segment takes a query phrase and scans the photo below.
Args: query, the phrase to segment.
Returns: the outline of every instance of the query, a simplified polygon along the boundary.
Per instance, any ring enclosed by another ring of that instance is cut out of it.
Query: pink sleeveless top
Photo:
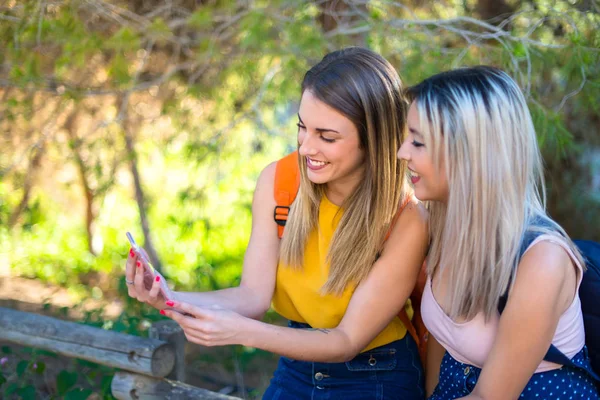
[[[443,310],[434,297],[431,287],[431,279],[428,277],[424,290],[421,306],[422,318],[428,330],[456,361],[482,368],[493,345],[498,327],[499,319],[499,314],[495,313],[486,324],[483,313],[477,314],[472,320],[462,323],[455,323]],[[568,308],[561,316],[552,342],[556,347],[568,357],[571,358],[581,350],[585,343],[585,337],[582,312],[579,295],[577,294]],[[526,251],[541,240],[547,240],[557,244],[565,249],[578,269],[577,292],[581,283],[583,272],[582,265],[578,262],[573,253],[564,242],[554,236],[548,235],[541,235],[533,241]],[[536,370],[536,373],[561,368],[558,364],[542,361]]]

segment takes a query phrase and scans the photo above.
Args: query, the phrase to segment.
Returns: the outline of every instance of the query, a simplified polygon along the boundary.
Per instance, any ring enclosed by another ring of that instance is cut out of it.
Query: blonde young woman
[[[579,252],[563,230],[547,216],[545,209],[542,163],[531,118],[522,92],[506,73],[492,67],[473,67],[446,72],[427,79],[408,91],[412,102],[408,115],[409,134],[397,155],[406,160],[417,199],[430,202],[430,226],[432,241],[427,263],[428,277],[423,296],[421,311],[429,333],[426,389],[431,399],[599,399],[589,374],[591,369],[586,351],[582,314],[578,291],[584,267]],[[552,343],[575,363],[576,367],[563,366],[542,360]],[[503,314],[498,313],[499,301],[508,293]]]
[[[283,356],[263,399],[420,399],[424,396],[422,371],[416,346],[397,315],[411,293],[426,252],[428,235],[426,211],[413,197],[404,180],[405,167],[394,155],[405,129],[406,104],[402,96],[401,81],[392,66],[380,56],[366,49],[350,48],[331,53],[306,73],[302,86],[302,95],[298,115],[298,143],[301,184],[280,242],[273,216],[275,202],[273,195],[275,164],[269,165],[260,175],[254,196],[252,232],[244,263],[240,287],[206,293],[173,293],[161,312],[179,323],[190,341],[206,346],[237,344],[263,349]],[[159,296],[158,281],[149,291],[144,288],[137,255],[128,257],[126,277],[130,295],[162,309],[166,303]],[[287,328],[257,321],[272,303],[276,311],[290,321]]]

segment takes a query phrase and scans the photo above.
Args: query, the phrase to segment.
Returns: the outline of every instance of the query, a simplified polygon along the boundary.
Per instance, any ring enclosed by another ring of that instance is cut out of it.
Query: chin
[[[414,189],[414,194],[416,198],[420,201],[433,201],[436,199],[432,199],[431,196],[426,193],[423,193],[423,191],[415,190]]]
[[[329,181],[328,177],[324,176],[322,176],[308,172],[307,176],[308,176],[309,181],[315,184],[324,184],[328,182]]]

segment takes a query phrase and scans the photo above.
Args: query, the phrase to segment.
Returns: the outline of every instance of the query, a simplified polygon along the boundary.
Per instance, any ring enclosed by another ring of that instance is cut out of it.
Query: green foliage
[[[550,190],[556,201],[552,213],[585,210],[573,225],[585,226],[598,215],[600,196],[584,195],[593,180],[578,167],[585,154],[599,147],[597,116],[600,110],[600,18],[596,11],[581,12],[566,1],[509,2],[517,7],[505,31],[470,22],[463,17],[476,18],[475,2],[370,1],[353,16],[341,9],[338,25],[325,32],[318,3],[281,0],[252,2],[253,8],[227,1],[203,2],[194,8],[158,6],[149,12],[140,1],[68,1],[44,2],[25,0],[3,8],[0,39],[4,45],[0,59],[0,193],[0,267],[8,264],[12,273],[63,286],[75,298],[101,301],[117,297],[124,305],[123,313],[112,319],[105,318],[103,309],[81,310],[81,323],[141,336],[147,335],[148,324],[162,318],[156,311],[128,297],[123,272],[128,246],[123,232],[130,231],[144,244],[130,163],[137,162],[151,235],[171,286],[185,290],[213,290],[238,284],[250,230],[252,195],[258,174],[266,165],[295,147],[295,117],[303,73],[327,52],[350,44],[366,45],[388,58],[408,85],[448,68],[478,64],[501,66],[517,79],[527,94],[538,135],[550,172],[581,181],[571,202],[555,174]],[[82,371],[63,370],[55,382],[63,398],[86,398],[90,386],[102,396],[110,396],[110,369],[78,362]],[[34,352],[15,367],[12,375],[0,375],[0,393],[5,397],[30,395],[32,377],[49,372],[41,358],[55,355]],[[253,368],[253,362],[267,356],[261,352],[236,346],[225,358],[228,370]],[[598,227],[576,231],[588,236],[599,235]],[[39,148],[43,155],[36,165],[35,154]],[[1,353],[11,356],[9,346]],[[126,145],[129,139],[135,155]],[[25,379],[14,383],[16,375]]]
[[[76,384],[78,376],[77,373],[71,373],[63,369],[58,375],[56,381],[57,387],[57,391],[59,395],[63,396]]]
[[[208,28],[212,25],[213,11],[208,8],[200,8],[195,11],[188,17],[187,22],[189,26],[196,29],[201,29]]]

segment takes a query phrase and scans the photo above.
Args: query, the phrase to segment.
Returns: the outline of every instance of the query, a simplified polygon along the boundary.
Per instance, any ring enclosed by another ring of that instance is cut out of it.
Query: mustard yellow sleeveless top
[[[356,288],[355,284],[349,284],[341,296],[330,294],[322,294],[320,290],[328,279],[330,267],[326,260],[327,254],[332,237],[343,213],[341,209],[323,196],[320,205],[318,227],[310,234],[306,244],[303,267],[296,269],[282,263],[278,265],[275,289],[272,304],[274,310],[287,319],[308,324],[314,328],[332,329],[338,326],[345,313],[351,298]],[[407,331],[399,318],[395,317],[392,321],[363,351],[369,350],[403,338]],[[413,313],[412,308],[406,311],[411,318]],[[411,307],[409,302],[406,307]]]

